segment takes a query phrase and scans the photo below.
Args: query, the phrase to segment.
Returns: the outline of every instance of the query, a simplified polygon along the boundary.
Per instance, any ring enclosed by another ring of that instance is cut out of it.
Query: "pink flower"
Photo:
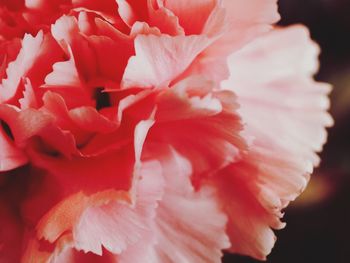
[[[281,29],[272,27],[279,18],[276,1],[205,0],[199,1],[167,0],[104,0],[100,1],[84,0],[27,1],[3,1],[0,5],[0,208],[2,229],[0,233],[0,262],[140,262],[220,262],[224,249],[264,260],[275,242],[273,230],[283,228],[282,211],[305,187],[313,168],[320,161],[317,155],[326,139],[325,127],[333,123],[327,112],[329,85],[313,81],[312,75],[317,71],[318,48],[310,39],[306,29],[300,26]]]

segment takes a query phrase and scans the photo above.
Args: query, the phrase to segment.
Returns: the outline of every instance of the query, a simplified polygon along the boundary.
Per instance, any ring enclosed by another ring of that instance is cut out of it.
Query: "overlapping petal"
[[[227,170],[223,171],[223,178],[217,180],[220,196],[230,217],[230,221],[228,229],[232,244],[231,251],[251,255],[263,260],[270,251],[275,241],[274,234],[269,227],[277,229],[285,226],[279,221],[282,216],[281,211],[304,190],[314,167],[319,164],[319,159],[315,153],[321,150],[326,138],[325,127],[332,125],[332,119],[326,111],[329,105],[327,95],[330,89],[328,85],[315,82],[312,78],[318,66],[317,57],[319,49],[310,39],[307,30],[301,26],[296,26],[286,29],[277,29],[269,33],[230,57],[229,64],[232,75],[229,80],[223,83],[223,87],[237,93],[241,107],[239,111],[246,124],[245,133],[252,141],[248,152],[239,163],[231,165]],[[237,189],[232,192],[231,187]]]

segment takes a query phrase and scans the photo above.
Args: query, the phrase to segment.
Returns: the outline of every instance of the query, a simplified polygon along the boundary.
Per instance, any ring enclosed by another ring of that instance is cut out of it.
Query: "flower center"
[[[95,97],[96,103],[96,109],[99,110],[103,108],[110,107],[111,105],[111,103],[109,95],[107,92],[103,92],[103,88],[97,88],[95,92],[94,99]]]

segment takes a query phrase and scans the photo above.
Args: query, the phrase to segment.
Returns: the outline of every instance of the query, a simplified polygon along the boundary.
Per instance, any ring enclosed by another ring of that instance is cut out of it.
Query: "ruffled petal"
[[[182,157],[173,150],[167,150],[162,154],[162,158],[163,175],[165,179],[165,184],[164,195],[157,209],[157,214],[155,221],[154,230],[156,234],[156,243],[153,253],[149,253],[147,262],[171,263],[180,262],[188,263],[195,262],[221,262],[222,253],[222,249],[228,248],[230,244],[227,236],[225,232],[226,221],[227,219],[224,213],[220,211],[219,207],[214,197],[214,190],[209,187],[205,187],[198,191],[195,191],[191,183],[190,178],[192,171],[190,162]],[[158,149],[162,147],[154,146]],[[152,150],[153,153],[158,150]]]
[[[97,259],[91,253],[102,256],[105,260],[109,259],[108,254],[114,253],[114,262],[116,262],[116,258],[125,259],[124,253],[128,253],[129,249],[142,244],[147,247],[154,243],[151,224],[152,225],[155,215],[155,210],[158,202],[163,194],[163,189],[164,185],[159,164],[156,162],[147,162],[142,164],[141,168],[137,174],[134,187],[131,191],[122,191],[110,190],[101,192],[88,196],[82,193],[74,194],[57,205],[47,214],[41,219],[37,227],[39,240],[43,237],[50,242],[55,242],[54,250],[41,249],[38,245],[38,241],[32,240],[27,248],[26,254],[26,258],[40,254],[53,262],[60,262],[64,259],[69,262],[80,262],[83,258],[88,259],[93,258]],[[149,240],[149,243],[144,244],[144,240]],[[84,255],[82,252],[89,253]]]
[[[230,31],[225,32],[224,37],[218,41],[216,48],[221,48],[230,46],[231,52],[238,49],[261,33],[271,29],[271,25],[277,22],[280,18],[278,11],[277,0],[268,0],[264,1],[254,0],[243,1],[239,0],[223,0],[223,6],[226,10],[226,15],[228,19],[228,25],[233,28],[226,28]]]
[[[185,29],[186,35],[198,34],[202,33],[204,26],[217,4],[218,0],[195,0],[191,1],[177,0],[164,0],[162,1],[158,1],[160,5],[170,10],[178,17],[180,25]]]
[[[142,242],[148,236],[152,236],[151,225],[155,216],[155,209],[157,206],[157,201],[160,200],[163,194],[163,182],[160,168],[158,163],[144,163],[139,173],[141,177],[138,182],[136,178],[135,201],[134,205],[121,202],[111,202],[105,205],[98,207],[89,207],[83,214],[73,233],[74,238],[76,241],[76,247],[85,251],[90,251],[100,255],[102,254],[102,245],[109,251],[116,254],[120,254],[128,248],[128,246],[133,245],[140,241]]]
[[[227,67],[227,56],[243,47],[248,43],[260,35],[270,30],[273,24],[279,20],[279,16],[277,8],[277,0],[269,0],[265,1],[253,0],[244,1],[238,0],[225,0],[213,10],[204,27],[203,33],[217,40],[205,50],[201,54],[189,70],[188,74],[202,74],[211,79],[219,82],[228,78],[229,74]]]
[[[27,79],[22,79],[23,85],[24,85],[23,98],[19,99],[20,107],[21,109],[25,109],[34,108],[34,109],[38,108],[39,103],[33,87],[29,78],[25,78]]]
[[[152,25],[156,27],[164,34],[168,34],[173,36],[180,35],[185,35],[185,32],[183,28],[179,23],[179,18],[170,10],[162,6],[156,9],[153,7],[149,8],[149,20],[148,22]]]
[[[50,72],[52,64],[57,61],[62,54],[58,46],[50,35],[44,35],[41,30],[35,37],[28,35],[25,36],[22,43],[22,48],[17,57],[14,61],[10,63],[7,69],[7,79],[3,80],[0,86],[1,91],[0,100],[2,102],[11,102],[18,106],[18,99],[20,99],[23,91],[23,86],[20,86],[22,78],[29,78],[33,87],[38,87],[43,84],[45,76]]]
[[[174,37],[170,37],[165,35],[159,36],[150,35],[148,36],[138,36],[135,40],[135,44],[136,56],[131,57],[125,70],[122,82],[122,88],[139,87],[153,87],[166,86],[183,72],[192,62],[195,57],[209,44],[209,40],[204,36],[192,36],[186,37],[182,36]]]
[[[327,94],[329,90],[328,85],[316,82],[311,78],[317,68],[317,57],[319,49],[310,39],[308,32],[301,25],[282,30],[275,30],[265,35],[230,57],[229,62],[230,70],[232,74],[229,80],[223,83],[223,87],[235,91],[238,96],[241,107],[239,111],[246,125],[245,132],[246,138],[251,138],[252,142],[248,152],[239,163],[231,165],[217,180],[221,200],[230,218],[228,229],[232,244],[231,251],[249,255],[262,259],[270,252],[275,240],[273,232],[270,228],[278,229],[284,226],[280,221],[282,215],[281,210],[299,195],[305,188],[314,166],[318,165],[319,159],[315,152],[320,151],[326,139],[326,132],[325,127],[332,124],[332,119],[326,111],[329,105]],[[232,191],[230,186],[234,186],[236,190]]]
[[[177,151],[190,160],[193,166],[193,170],[192,181],[197,185],[203,179],[212,175],[219,169],[240,158],[240,151],[245,149],[245,144],[240,135],[242,127],[240,120],[236,112],[237,106],[233,93],[216,91],[212,83],[199,78],[184,80],[177,85],[160,93],[157,97],[156,102],[157,107],[155,115],[155,123],[150,130],[148,137],[148,141],[160,142],[172,145]]]

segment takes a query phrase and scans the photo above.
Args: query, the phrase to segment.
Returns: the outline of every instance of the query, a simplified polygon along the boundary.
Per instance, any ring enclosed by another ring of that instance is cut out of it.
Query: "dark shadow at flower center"
[[[0,125],[3,130],[6,134],[11,140],[14,140],[14,137],[12,132],[9,126],[5,121],[1,120],[0,121]]]
[[[103,92],[103,88],[96,88],[95,92],[95,96],[94,97],[96,101],[96,109],[99,110],[103,108],[110,107],[111,105],[111,103],[109,95],[107,92]]]

